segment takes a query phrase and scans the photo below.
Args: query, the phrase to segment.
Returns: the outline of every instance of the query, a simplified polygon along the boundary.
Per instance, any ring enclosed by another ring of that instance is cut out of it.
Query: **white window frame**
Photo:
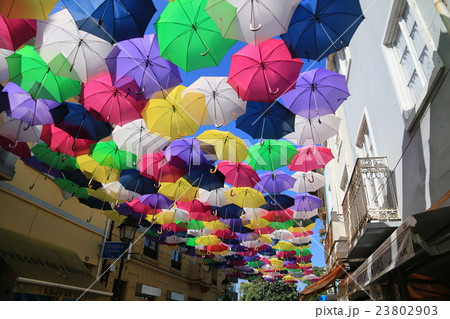
[[[377,152],[374,138],[373,131],[369,122],[368,117],[367,108],[365,107],[362,117],[360,122],[359,129],[355,142],[356,150],[357,157],[361,157],[362,153],[366,153],[364,149],[364,145],[371,145],[371,154],[365,154],[371,157],[377,157]],[[369,141],[366,141],[368,137]],[[368,132],[368,135],[365,134]]]
[[[385,34],[382,45],[384,53],[392,81],[397,97],[399,105],[403,113],[404,120],[408,131],[412,129],[412,126],[416,120],[417,116],[421,114],[421,110],[426,106],[428,98],[432,89],[437,83],[438,78],[442,71],[444,65],[437,51],[436,46],[429,32],[424,26],[426,25],[417,7],[416,0],[397,0],[392,2],[389,18],[385,30]],[[405,81],[402,68],[399,63],[397,54],[392,46],[396,39],[397,31],[399,27],[398,19],[403,13],[407,3],[411,13],[417,23],[418,29],[428,50],[433,62],[434,66],[428,79],[426,79],[423,87],[416,100],[413,98]]]

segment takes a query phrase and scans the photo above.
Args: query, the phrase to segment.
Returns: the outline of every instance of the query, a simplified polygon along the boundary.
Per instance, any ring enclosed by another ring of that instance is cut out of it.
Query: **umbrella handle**
[[[215,123],[215,127],[218,128],[222,127],[224,124],[225,123],[218,123],[220,124]]]
[[[86,220],[89,224],[92,219],[92,213],[91,216],[87,219]]]
[[[9,144],[10,149],[11,148],[13,148],[17,147],[18,143],[18,140],[16,139],[14,144]]]
[[[210,169],[210,171],[213,175],[214,174],[217,172],[218,168],[218,166],[215,166],[214,169]]]
[[[207,51],[200,54],[202,56],[204,56],[208,54],[210,50],[207,46]]]
[[[62,162],[64,162],[66,160],[66,156],[64,156],[66,155],[62,156],[61,161]]]
[[[259,28],[260,30],[262,26],[260,23],[258,26],[254,26],[253,23],[250,23],[249,27],[250,31],[254,31],[254,32],[259,30]]]
[[[161,183],[159,181],[157,184],[153,184],[155,188],[157,188],[161,187]]]
[[[27,127],[24,128],[23,131],[27,131],[31,126],[31,122],[29,123],[28,123]]]
[[[159,229],[157,232],[157,234],[161,235],[162,233],[162,229]]]
[[[262,146],[263,146],[265,142],[266,141],[261,138],[259,143],[261,147]]]
[[[180,137],[184,137],[188,135],[188,133],[186,132],[182,133],[180,129],[178,129],[178,134]]]
[[[277,88],[276,91],[272,92],[271,90],[270,93],[270,94],[274,95],[278,93],[279,92],[279,88]]]
[[[312,179],[310,181],[309,177],[308,180],[307,178],[308,182],[313,183],[314,181],[314,175],[312,175]]]
[[[74,143],[72,145],[72,151],[75,152],[76,150],[76,145],[75,144],[76,140],[74,140]]]
[[[277,206],[277,202],[275,201],[270,201],[270,204],[275,206],[276,204]]]
[[[233,189],[232,189],[229,194],[230,194],[231,198],[232,197],[236,196],[236,194]]]

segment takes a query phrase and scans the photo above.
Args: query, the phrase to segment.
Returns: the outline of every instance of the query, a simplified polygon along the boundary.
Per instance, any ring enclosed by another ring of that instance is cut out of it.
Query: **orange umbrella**
[[[52,10],[58,1],[59,0],[2,0],[2,3],[0,7],[0,13],[7,18],[13,18],[36,19],[45,20]]]

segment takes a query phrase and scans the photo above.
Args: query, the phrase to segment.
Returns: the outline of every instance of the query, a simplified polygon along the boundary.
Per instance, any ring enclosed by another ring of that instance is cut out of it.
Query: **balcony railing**
[[[342,204],[347,235],[350,245],[357,239],[368,222],[376,220],[379,221],[391,221],[400,219],[395,195],[391,181],[386,157],[373,157],[371,158],[358,158],[346,193]]]

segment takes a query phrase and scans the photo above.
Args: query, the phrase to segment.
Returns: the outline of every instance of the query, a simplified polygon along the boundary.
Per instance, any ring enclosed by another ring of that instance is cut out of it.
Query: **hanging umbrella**
[[[90,196],[86,199],[82,198],[78,198],[78,201],[83,204],[91,208],[93,208],[101,210],[112,210],[112,209],[111,205],[107,202],[103,201],[91,196]]]
[[[240,207],[234,204],[228,204],[221,207],[217,207],[213,210],[215,214],[221,218],[226,219],[235,218],[239,218],[243,213],[243,209]]]
[[[0,136],[0,147],[2,148],[6,151],[14,154],[22,159],[30,158],[31,157],[31,153],[28,144],[24,142],[18,142],[15,145],[15,141],[9,140],[9,139],[2,136]]]
[[[283,194],[269,194],[264,196],[266,203],[260,207],[260,208],[264,209],[268,211],[283,210],[287,208],[292,206],[294,204],[294,200],[295,199],[290,196]]]
[[[101,165],[109,167],[120,170],[127,169],[131,169],[135,168],[136,159],[136,155],[126,151],[120,150],[114,142],[113,140],[108,142],[100,142],[91,146],[89,155]]]
[[[235,89],[239,96],[245,101],[258,101],[271,103],[286,92],[294,88],[293,84],[297,79],[303,64],[302,60],[292,57],[283,41],[278,39],[269,39],[256,46],[248,45],[232,55],[228,79],[228,83]]]
[[[279,139],[289,133],[294,131],[295,114],[286,109],[282,104],[276,101],[271,104],[263,102],[255,102],[251,101],[247,103],[247,112],[236,120],[236,127],[245,132],[254,138],[267,139]]]
[[[312,211],[317,208],[321,207],[322,203],[321,199],[315,196],[311,195],[307,193],[301,193],[299,194],[294,196],[295,200],[295,201],[294,205],[290,208],[296,211]]]
[[[291,190],[300,193],[309,192],[313,192],[322,187],[326,186],[325,176],[321,175],[321,174],[310,171],[306,172],[297,172],[292,175],[296,180]]]
[[[42,126],[41,125],[29,127],[28,123],[15,119],[11,118],[4,114],[2,114],[3,119],[3,123],[0,127],[0,135],[12,141],[17,142],[24,142],[39,143],[42,130]]]
[[[80,29],[102,38],[112,43],[133,38],[142,37],[152,17],[157,10],[151,0],[76,0],[62,0],[62,2],[74,18],[77,24]]]
[[[71,171],[78,169],[79,167],[75,158],[74,157],[57,152],[52,151],[50,147],[44,143],[39,143],[30,148],[35,157],[40,161],[50,166],[50,168],[58,169],[66,171]]]
[[[4,49],[0,49],[0,82],[3,82],[9,79],[9,71],[8,64],[6,58],[14,53],[15,52],[10,50]],[[1,86],[0,89],[3,90],[3,86]],[[0,110],[1,112],[1,108]]]
[[[65,100],[80,93],[80,82],[65,77],[57,76],[37,53],[32,46],[27,45],[6,58],[8,63],[10,75],[10,81],[17,84],[31,95],[35,99],[39,98],[44,99],[53,100],[61,103]]]
[[[231,250],[229,246],[223,243],[220,243],[216,245],[206,245],[205,248],[206,251],[209,252],[214,255],[219,256],[223,256],[228,254]]]
[[[214,146],[215,153],[219,160],[226,160],[238,163],[246,159],[248,155],[248,149],[243,140],[230,132],[226,131],[213,130],[207,130],[200,134],[196,137],[198,140],[203,142]]]
[[[23,121],[29,125],[26,127],[37,125],[50,124],[54,122],[50,111],[60,105],[60,103],[51,100],[43,99],[34,99],[31,95],[16,84],[12,82],[8,82],[2,91],[8,93],[9,104],[9,108],[6,112],[10,117]]]
[[[261,180],[257,173],[251,166],[246,163],[242,162],[237,163],[233,162],[226,161],[222,161],[218,163],[217,168],[221,173],[225,175],[225,182],[233,186],[240,187],[252,187],[256,185]]]
[[[328,114],[321,117],[316,117],[311,119],[307,119],[300,116],[295,116],[295,131],[284,136],[284,138],[289,140],[294,143],[298,145],[317,144],[322,144],[326,140],[339,133],[338,132],[341,119],[333,114]]]
[[[360,5],[359,0],[353,0],[349,1],[345,0],[307,0],[300,3],[293,15],[289,25],[288,32],[280,36],[295,52],[300,57],[309,59],[320,60],[334,52],[339,50],[348,45],[357,28],[364,18]]]
[[[24,44],[29,40],[36,36],[36,19],[7,19],[0,13],[0,48],[9,50],[14,51]]]
[[[77,156],[76,160],[80,168],[87,177],[94,180],[104,183],[110,183],[115,181],[119,181],[120,171],[109,166],[104,166],[88,155]]]
[[[110,135],[111,133],[111,128],[109,124],[105,122],[95,120],[91,114],[81,104],[70,102],[64,102],[57,107],[50,110],[50,112],[53,118],[55,126],[63,130],[76,139],[80,138],[83,139],[88,139],[98,141]]]
[[[288,92],[282,96],[284,106],[296,114],[308,119],[334,113],[337,109],[347,98],[350,95],[347,86],[345,76],[323,68],[318,68],[302,73],[297,82],[294,90]],[[320,118],[317,122],[321,123]]]
[[[117,181],[113,181],[115,182],[108,183],[103,185],[103,191],[109,196],[113,198],[117,201],[121,200],[126,201],[138,198],[141,195],[125,189],[121,183]],[[124,203],[128,208],[129,206]]]
[[[142,157],[142,155],[161,152],[170,142],[168,139],[156,134],[150,134],[143,119],[138,119],[121,126],[116,126],[112,133],[112,138],[119,148],[120,149],[136,154],[138,159]]]
[[[139,201],[143,204],[148,206],[154,209],[154,210],[158,209],[168,209],[173,206],[173,201],[163,195],[159,193],[155,194],[149,194],[143,195],[139,197]]]
[[[7,18],[17,18],[34,19],[38,19],[45,20],[50,13],[54,7],[58,0],[5,0],[0,7],[0,14]]]
[[[154,186],[154,181],[140,174],[139,170],[133,169],[126,169],[121,171],[119,181],[126,189],[142,195],[147,194],[156,194],[157,190]]]
[[[331,149],[325,147],[313,145],[309,145],[298,148],[298,153],[292,160],[291,164],[287,166],[292,170],[307,172],[319,168],[323,168],[328,162],[334,158]]]
[[[95,119],[122,126],[127,123],[141,118],[140,114],[144,107],[145,101],[137,101],[134,92],[139,89],[136,83],[132,79],[120,88],[113,85],[110,75],[104,75],[88,83],[83,83],[80,98],[80,103],[84,105],[94,117]]]
[[[186,178],[192,185],[204,190],[211,191],[222,188],[224,187],[225,177],[221,172],[216,170],[214,166],[194,167],[187,173]]]
[[[290,209],[286,208],[287,209],[279,210],[267,211],[260,217],[270,222],[285,222],[289,220],[293,219],[295,212]]]
[[[241,187],[237,188],[233,188],[227,191],[226,195],[231,202],[241,207],[245,207],[256,208],[261,206],[265,204],[265,200],[262,194],[256,190],[248,187]]]
[[[86,199],[90,196],[89,195],[86,188],[82,187],[75,183],[67,179],[61,178],[56,178],[52,181],[56,184],[63,190],[67,192],[73,196],[73,197],[77,197]]]
[[[275,171],[273,172],[268,172],[260,175],[260,180],[254,188],[262,193],[278,194],[293,187],[296,180],[295,178],[281,171]]]
[[[47,177],[48,176],[63,178],[62,171],[59,169],[50,167],[50,166],[43,162],[39,160],[34,156],[32,156],[28,158],[21,158],[21,159],[26,165],[43,174]],[[21,143],[19,143],[18,148],[20,144]]]
[[[79,30],[73,18],[67,9],[63,9],[51,15],[44,21],[38,20],[36,37],[35,48],[44,61],[50,64],[59,53],[68,60],[69,70],[63,68],[67,65],[52,65],[52,70],[55,74],[64,76],[78,81],[85,82],[97,75],[108,70],[105,59],[113,48],[110,43],[96,36],[84,31]]]
[[[141,157],[141,160],[138,164],[140,170],[143,175],[148,177],[154,180],[158,181],[158,185],[161,182],[172,183],[176,182],[180,178],[184,176],[187,172],[181,168],[171,165],[167,160],[163,152],[159,152],[161,153],[145,154]]]
[[[166,96],[165,91],[170,89],[180,84],[182,80],[177,66],[169,61],[161,57],[157,40],[155,34],[147,34],[140,38],[135,38],[117,43],[106,59],[111,75],[115,82],[119,81],[125,77],[131,77],[135,80],[140,89],[137,94],[142,94],[147,99],[155,98],[161,93]]]
[[[225,194],[226,190],[230,187],[226,186],[225,186],[220,188],[219,188],[208,191],[204,189],[199,189],[199,197],[198,199],[202,202],[211,206],[221,207],[230,204]]]
[[[174,139],[194,134],[198,129],[200,124],[195,121],[193,116],[183,109],[181,101],[181,93],[185,88],[184,86],[180,85],[173,89],[165,99],[150,99],[142,113],[144,119],[150,132],[154,134],[159,134],[166,138]]]
[[[318,209],[316,209],[312,211],[304,211],[294,212],[293,214],[293,218],[296,219],[304,220],[309,219],[313,219],[318,218]]]
[[[259,0],[255,1],[241,0],[234,1],[216,0],[209,0],[205,10],[212,18],[221,32],[224,38],[229,38],[239,40],[253,45],[257,45],[264,41],[286,32],[292,16],[300,0],[291,0],[283,1],[282,7],[277,0]]]
[[[244,208],[245,215],[243,218],[245,217],[245,219],[250,220],[252,220],[260,218],[266,214],[267,212],[266,210],[259,208]]]
[[[296,247],[291,243],[287,241],[280,240],[277,244],[272,247],[274,249],[281,251],[290,251],[295,249]]]
[[[249,228],[244,226],[249,223],[247,222],[249,221],[244,221],[240,218],[230,218],[228,219],[220,219],[221,222],[226,224],[229,225],[229,229],[234,232],[237,233],[248,233],[253,231]]]
[[[66,154],[75,157],[87,154],[89,154],[91,145],[95,145],[95,141],[87,139],[76,139],[71,136],[67,133],[61,129],[57,127],[52,124],[47,124],[42,127],[42,132],[40,138],[43,141],[54,151]]]
[[[250,161],[249,164],[256,170],[263,170],[274,171],[274,170],[290,164],[294,157],[298,152],[293,146],[290,142],[285,141],[273,140],[266,140],[262,146],[260,143],[254,145],[249,148]]]
[[[198,196],[198,188],[192,186],[185,178],[180,178],[174,183],[161,183],[161,187],[160,187],[158,192],[163,195],[164,195],[170,199],[176,201],[182,201],[186,202],[190,201],[194,199]]]
[[[214,22],[205,11],[206,4],[207,0],[179,0],[168,4],[155,23],[155,28],[160,48],[161,56],[171,61],[187,72],[205,67],[218,65],[223,57],[236,41],[223,38]]]
[[[202,76],[183,91],[183,95],[190,92],[198,92],[204,95],[204,99],[209,116],[205,122],[205,124],[213,124],[217,127],[229,124],[229,123],[245,113],[246,109],[246,102],[239,98],[236,92],[227,82],[227,77],[210,77]]]
[[[289,241],[293,239],[294,237],[294,236],[289,230],[283,229],[279,229],[270,234],[269,235],[271,238],[285,241]]]
[[[194,137],[192,138],[180,139],[172,141],[166,149],[164,153],[167,160],[171,164],[184,169],[188,171],[188,174],[193,167],[200,167],[206,165],[209,169],[210,163],[206,158],[201,148],[199,141]]]

